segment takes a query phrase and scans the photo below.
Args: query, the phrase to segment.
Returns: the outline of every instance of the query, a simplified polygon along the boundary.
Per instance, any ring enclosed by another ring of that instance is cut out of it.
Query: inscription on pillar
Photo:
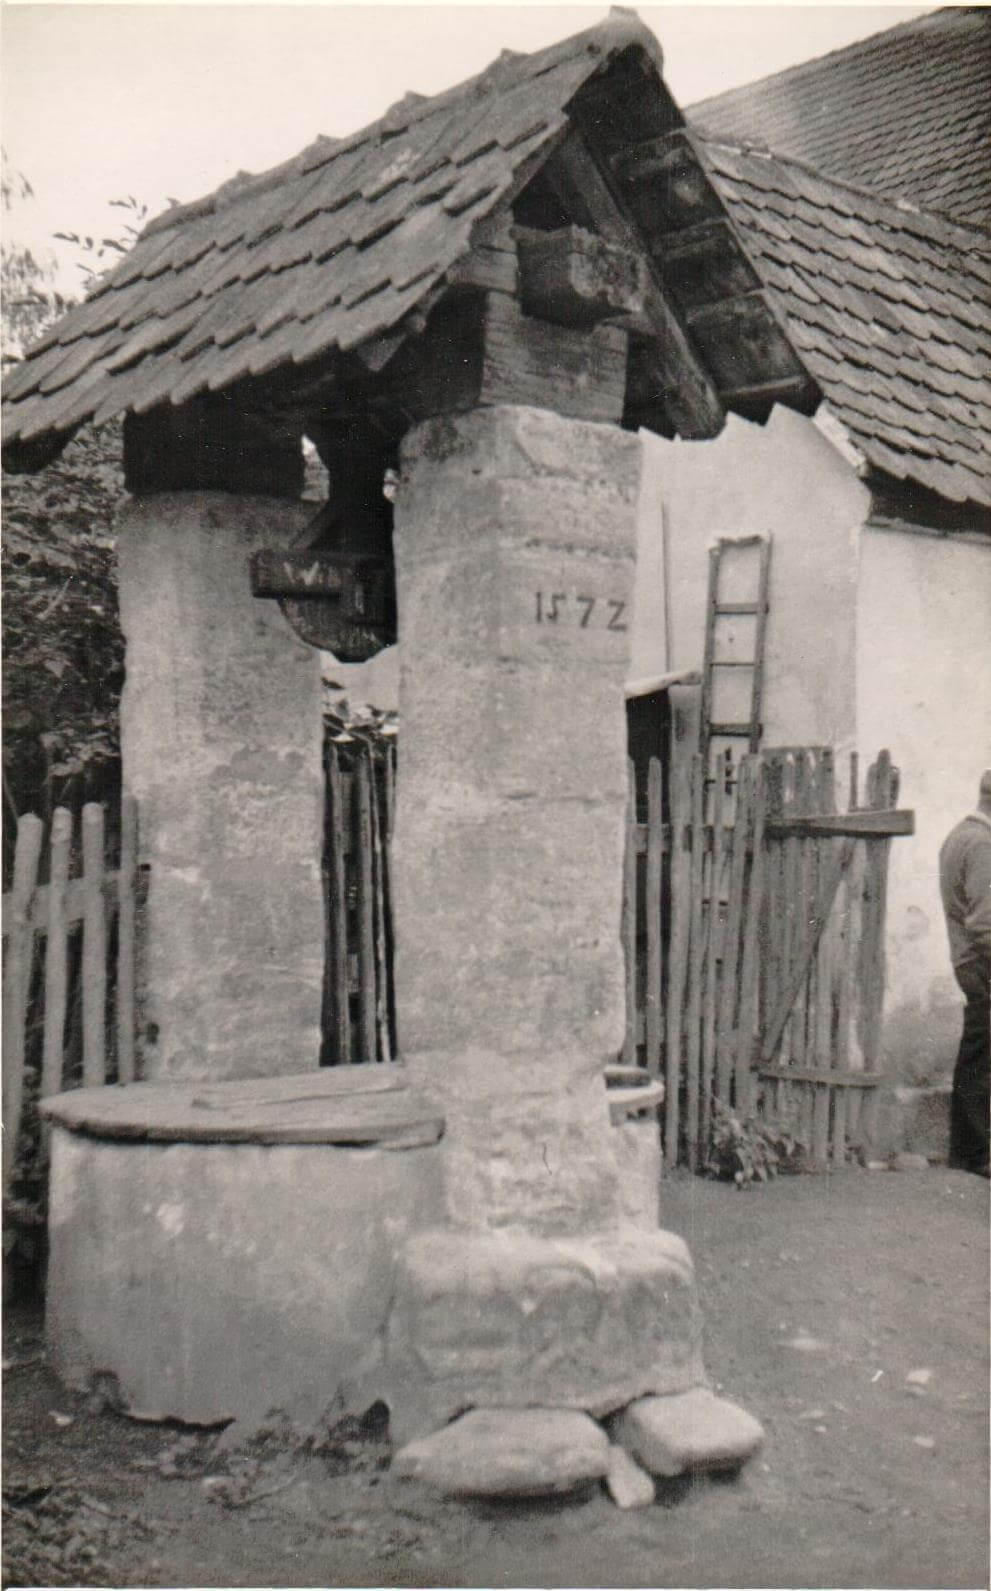
[[[557,623],[582,629],[603,628],[618,633],[625,633],[627,629],[626,615],[627,605],[625,600],[558,591],[536,590],[534,620],[539,624]]]

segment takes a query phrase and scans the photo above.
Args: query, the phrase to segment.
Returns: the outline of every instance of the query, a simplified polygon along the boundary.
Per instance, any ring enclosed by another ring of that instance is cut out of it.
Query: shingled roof
[[[660,51],[655,38],[632,13],[615,9],[606,22],[531,56],[505,53],[483,74],[429,99],[411,93],[377,122],[347,139],[320,138],[299,157],[259,177],[236,179],[202,201],[167,211],[147,227],[129,255],[84,303],[55,324],[10,377],[6,386],[4,440],[12,459],[44,460],[85,420],[102,421],[127,410],[140,414],[169,399],[176,406],[204,391],[218,391],[286,365],[303,365],[332,350],[363,350],[402,323],[444,280],[445,274],[471,247],[473,228],[521,187],[567,125],[569,104],[588,79],[632,47],[660,82]]]
[[[880,201],[860,188],[822,177],[802,163],[686,135],[728,211],[737,236],[783,320],[787,338],[872,467],[896,478],[915,482],[951,500],[991,504],[991,239],[982,233]]]
[[[660,51],[652,35],[629,12],[612,12],[608,22],[531,56],[504,55],[481,76],[428,100],[410,95],[369,128],[345,140],[320,139],[295,160],[259,177],[238,179],[204,200],[163,214],[90,298],[55,325],[9,378],[4,406],[6,460],[16,468],[36,468],[55,455],[78,425],[223,392],[250,407],[299,391],[314,374],[320,391],[339,369],[380,372],[408,336],[413,347],[429,312],[511,202],[531,197],[572,134],[590,141],[595,200],[569,219],[595,231],[597,203],[614,206],[611,224],[641,246],[664,296],[662,324],[638,330],[657,346],[687,349],[682,368],[708,384],[717,423],[725,407],[762,419],[777,401],[811,412],[824,394],[874,472],[936,492],[952,502],[991,506],[991,243],[986,234],[899,206],[797,161],[690,134],[660,77]],[[627,420],[672,432],[672,399],[652,368],[630,364]]]
[[[758,141],[778,153],[798,158],[817,169],[974,226],[991,229],[991,11],[982,7],[951,7],[895,27],[827,55],[703,101],[687,109],[688,121],[705,134]]]

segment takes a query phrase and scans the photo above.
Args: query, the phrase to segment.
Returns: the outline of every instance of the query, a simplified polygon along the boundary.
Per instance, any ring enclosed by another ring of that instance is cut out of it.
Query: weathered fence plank
[[[68,985],[67,922],[65,908],[73,825],[71,813],[62,807],[54,811],[50,841],[50,864],[45,969],[45,1006],[41,1092],[42,1097],[60,1092],[62,1083]]]
[[[753,1096],[751,1063],[754,1049],[759,1007],[761,930],[764,907],[765,850],[764,833],[766,802],[766,773],[758,758],[753,760],[751,776],[751,816],[747,842],[749,853],[749,880],[746,899],[740,969],[739,1015],[735,1051],[735,1106],[742,1115],[749,1115],[753,1107]]]
[[[741,925],[743,917],[743,900],[752,804],[752,758],[744,757],[738,764],[734,823],[729,835],[729,892],[723,940],[720,1000],[717,1027],[717,1091],[720,1099],[728,1103],[731,1097],[734,1068],[741,948]]]
[[[724,808],[725,804],[725,775],[722,763],[717,760],[715,777],[711,788],[712,806],[712,843],[708,873],[705,971],[703,1000],[701,1101],[700,1129],[703,1153],[710,1136],[715,1063],[718,981],[723,932],[722,901],[722,878],[725,850]]]
[[[625,953],[625,1008],[626,1022],[623,1053],[623,1065],[632,1066],[636,1064],[638,1014],[637,997],[638,956],[637,951],[637,835],[635,769],[631,757],[627,762],[627,800],[625,824],[623,896],[622,913],[622,936]]]
[[[864,964],[866,1019],[863,1044],[865,1068],[870,1073],[877,1073],[880,1047],[885,984],[885,942],[890,838],[875,839],[869,847],[864,885],[870,900],[869,931],[864,934],[865,948]],[[869,777],[870,805],[876,810],[892,807],[897,802],[899,777],[887,750],[881,750]],[[861,1106],[861,1125],[865,1141],[873,1142],[876,1136],[879,1099],[875,1089],[864,1100]]]
[[[658,1076],[661,1069],[663,1029],[662,995],[664,967],[664,931],[662,889],[664,843],[663,824],[663,790],[661,765],[657,758],[650,758],[648,770],[648,807],[645,892],[646,930],[646,953],[647,959],[645,993],[646,1019],[646,1069]]]
[[[366,748],[360,756],[355,770],[357,802],[359,965],[362,1061],[375,1061],[377,1052],[376,1024],[374,890],[371,815],[373,798],[370,755]]]
[[[82,823],[84,897],[82,983],[83,1011],[83,1079],[85,1087],[105,1083],[107,935],[106,910],[103,888],[104,856],[104,808],[92,802],[83,808]]]
[[[700,1152],[700,1069],[703,960],[703,906],[704,848],[701,838],[704,834],[705,794],[705,765],[700,753],[695,753],[691,765],[691,863],[689,875],[690,915],[689,948],[689,978],[686,1022],[687,1038],[686,1083],[686,1131],[689,1165],[697,1170]]]
[[[373,781],[371,807],[373,862],[375,956],[374,961],[377,1052],[369,1055],[368,1059],[389,1062],[392,1057],[388,995],[389,973],[387,937],[387,914],[388,910],[386,853],[382,837],[382,820],[376,785]],[[370,775],[375,781],[375,761],[370,759]]]
[[[691,873],[690,831],[691,801],[691,768],[680,762],[671,793],[670,925],[669,983],[666,1028],[665,1156],[668,1164],[675,1165],[678,1161],[682,1072],[684,1057],[684,1007],[688,961],[690,922],[689,886]]]
[[[3,1171],[4,1192],[10,1187],[16,1163],[16,1151],[23,1101],[26,1020],[33,951],[33,935],[29,920],[31,897],[36,883],[44,826],[36,816],[29,814],[20,818],[18,824],[12,890],[5,902],[4,933],[8,941],[3,975],[3,1046],[2,1069],[3,1118],[6,1137]]]
[[[326,774],[327,778],[328,816],[325,832],[325,859],[328,893],[328,941],[325,972],[329,1010],[325,1010],[325,1026],[333,1029],[334,1041],[333,1058],[337,1064],[347,1064],[351,1057],[351,1032],[349,998],[347,919],[347,874],[345,856],[345,822],[343,782],[337,746],[332,741],[327,748]]]
[[[657,1057],[657,998],[661,991],[666,1087],[664,1146],[669,1165],[684,1157],[696,1169],[707,1152],[714,1100],[746,1116],[758,1107],[788,1121],[804,1140],[810,1169],[843,1162],[849,1145],[872,1131],[877,1068],[866,1073],[856,1028],[868,1045],[879,1029],[883,948],[883,866],[876,861],[880,847],[913,828],[914,814],[895,810],[896,785],[883,764],[871,771],[870,808],[837,814],[835,771],[830,747],[787,747],[743,759],[735,770],[720,758],[711,787],[699,782],[705,770],[677,772],[671,794],[671,825],[657,827],[658,783],[663,790],[663,770],[649,770],[646,789],[631,794],[624,881],[624,938],[640,958],[628,960],[626,1057],[653,1068]],[[855,882],[869,855],[875,859],[863,891]],[[647,822],[634,821],[635,802],[646,799]],[[664,929],[658,945],[653,938],[658,916]]]
[[[123,798],[121,814],[121,845],[119,875],[118,944],[116,992],[117,1078],[122,1085],[135,1079],[135,945],[138,825],[137,803],[132,796]]]

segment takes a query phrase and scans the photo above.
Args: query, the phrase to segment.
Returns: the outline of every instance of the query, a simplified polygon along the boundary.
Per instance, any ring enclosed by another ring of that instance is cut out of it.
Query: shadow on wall
[[[881,1058],[881,1070],[900,1083],[916,1086],[949,1082],[952,1076],[962,1024],[963,1002],[949,969],[945,978],[927,979],[929,999],[925,1007],[921,1001],[901,1003],[885,1011]]]

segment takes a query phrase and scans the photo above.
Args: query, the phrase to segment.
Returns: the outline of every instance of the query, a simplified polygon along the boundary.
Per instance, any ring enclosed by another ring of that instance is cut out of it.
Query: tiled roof
[[[505,53],[482,75],[430,99],[410,94],[379,121],[348,139],[321,138],[296,159],[260,177],[237,179],[203,201],[168,211],[147,227],[132,251],[90,298],[55,325],[8,379],[4,408],[4,443],[65,439],[81,422],[173,403],[337,351],[359,350],[395,328],[444,281],[445,272],[470,250],[473,226],[511,196],[567,124],[566,107],[589,77],[633,45],[661,69],[656,39],[631,13],[616,9],[605,23],[531,56]]]
[[[991,11],[983,7],[951,7],[901,25],[827,55],[696,104],[686,112],[690,124],[707,134],[758,141],[778,153],[801,159],[816,168],[969,224],[991,230]]]
[[[928,488],[957,503],[969,500],[991,507],[991,242],[985,234],[889,204],[844,183],[827,179],[800,163],[694,136],[690,141],[726,206],[741,243],[785,320],[788,339],[873,468]]]

